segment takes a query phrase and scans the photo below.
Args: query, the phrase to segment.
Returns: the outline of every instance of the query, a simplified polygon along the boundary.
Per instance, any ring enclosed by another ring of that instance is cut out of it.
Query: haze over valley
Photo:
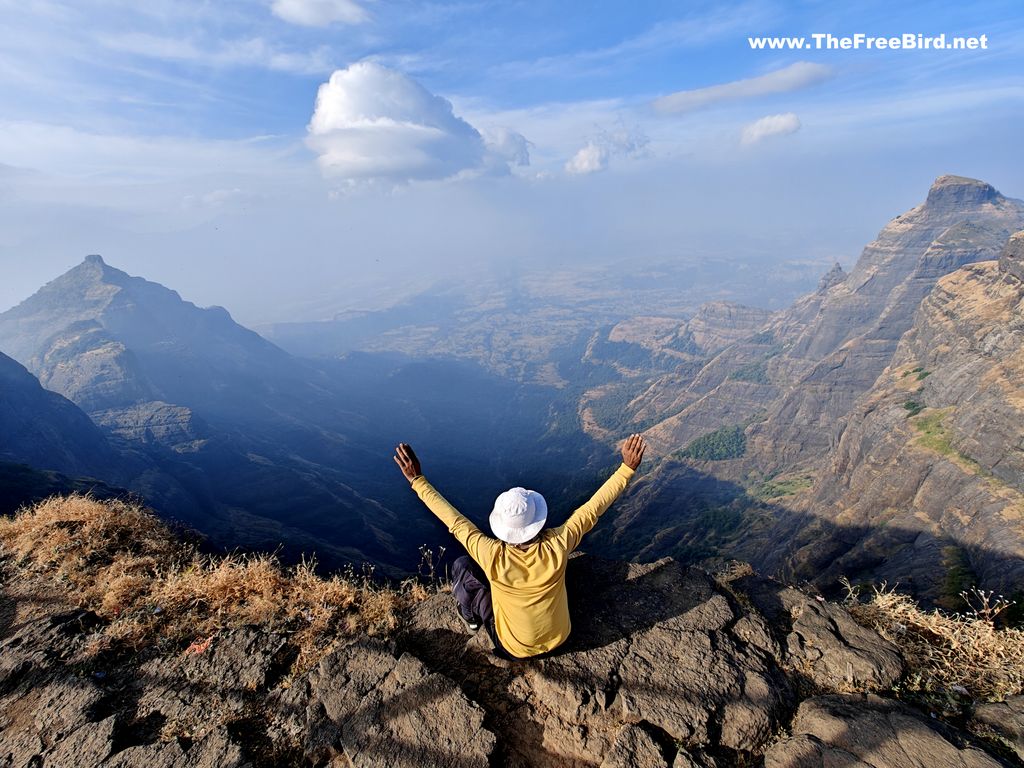
[[[1017,335],[992,336],[1015,325],[1023,204],[979,180],[943,175],[919,205],[888,223],[847,273],[838,263],[819,271],[815,287],[783,309],[753,306],[716,299],[691,307],[694,298],[675,284],[671,271],[638,271],[613,280],[601,269],[574,279],[530,277],[421,292],[391,307],[263,328],[266,338],[241,326],[219,307],[200,309],[169,288],[127,274],[94,255],[0,316],[0,348],[5,354],[5,497],[9,508],[55,490],[89,487],[86,476],[101,481],[101,495],[131,489],[166,515],[206,533],[215,547],[281,550],[286,560],[313,553],[328,567],[369,562],[394,575],[415,570],[419,546],[441,547],[445,531],[416,507],[388,458],[395,442],[414,442],[437,486],[482,526],[492,498],[512,484],[542,489],[557,519],[572,510],[614,465],[615,445],[628,433],[641,430],[652,444],[651,466],[613,519],[593,535],[591,551],[640,561],[671,555],[687,563],[739,557],[767,571],[835,587],[840,576],[897,581],[925,600],[948,603],[967,579],[1008,592],[1024,577],[1024,532],[1015,521],[1023,488],[1016,464],[1020,437],[1013,363]],[[951,518],[949,483],[955,485],[957,517]]]

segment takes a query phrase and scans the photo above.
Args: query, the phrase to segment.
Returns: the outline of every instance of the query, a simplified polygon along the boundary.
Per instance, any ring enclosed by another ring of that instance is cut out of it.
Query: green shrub
[[[908,413],[908,417],[916,416],[924,410],[925,406],[918,401],[908,399],[903,404],[904,409],[906,409]]]

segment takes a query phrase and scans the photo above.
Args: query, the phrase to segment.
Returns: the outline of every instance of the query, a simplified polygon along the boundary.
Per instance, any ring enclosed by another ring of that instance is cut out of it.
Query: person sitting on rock
[[[496,654],[504,658],[525,659],[548,653],[564,643],[571,632],[565,578],[568,555],[578,547],[582,538],[624,490],[640,464],[647,446],[642,436],[633,433],[621,447],[622,463],[586,504],[578,508],[562,526],[544,530],[548,508],[542,494],[516,486],[498,496],[488,521],[496,539],[486,535],[442,497],[423,476],[418,458],[409,444],[398,444],[394,458],[412,488],[470,554],[453,562],[453,589],[461,618],[471,632],[485,625],[494,645]]]

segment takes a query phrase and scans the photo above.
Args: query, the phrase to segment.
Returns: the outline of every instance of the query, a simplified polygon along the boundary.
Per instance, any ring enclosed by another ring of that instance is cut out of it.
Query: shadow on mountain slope
[[[810,582],[827,595],[836,596],[840,591],[839,579],[844,576],[854,582],[886,582],[926,602],[944,605],[956,599],[960,592],[975,585],[1011,596],[1024,584],[1024,559],[1009,542],[961,539],[943,530],[939,521],[918,515],[886,516],[876,525],[852,525],[831,519],[816,511],[793,510],[780,503],[754,498],[744,486],[684,464],[673,464],[672,470],[641,477],[584,541],[585,548],[599,555],[649,562],[668,555],[688,564],[729,557],[750,563],[760,572],[792,581]]]

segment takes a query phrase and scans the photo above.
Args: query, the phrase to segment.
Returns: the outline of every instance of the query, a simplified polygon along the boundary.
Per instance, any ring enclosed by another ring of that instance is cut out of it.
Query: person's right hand
[[[393,458],[407,480],[411,483],[415,478],[421,474],[421,466],[418,458],[410,445],[405,443],[400,443],[396,448]]]
[[[623,462],[632,469],[636,470],[639,466],[641,462],[645,451],[647,447],[647,443],[641,435],[634,433],[624,443],[621,450]]]

